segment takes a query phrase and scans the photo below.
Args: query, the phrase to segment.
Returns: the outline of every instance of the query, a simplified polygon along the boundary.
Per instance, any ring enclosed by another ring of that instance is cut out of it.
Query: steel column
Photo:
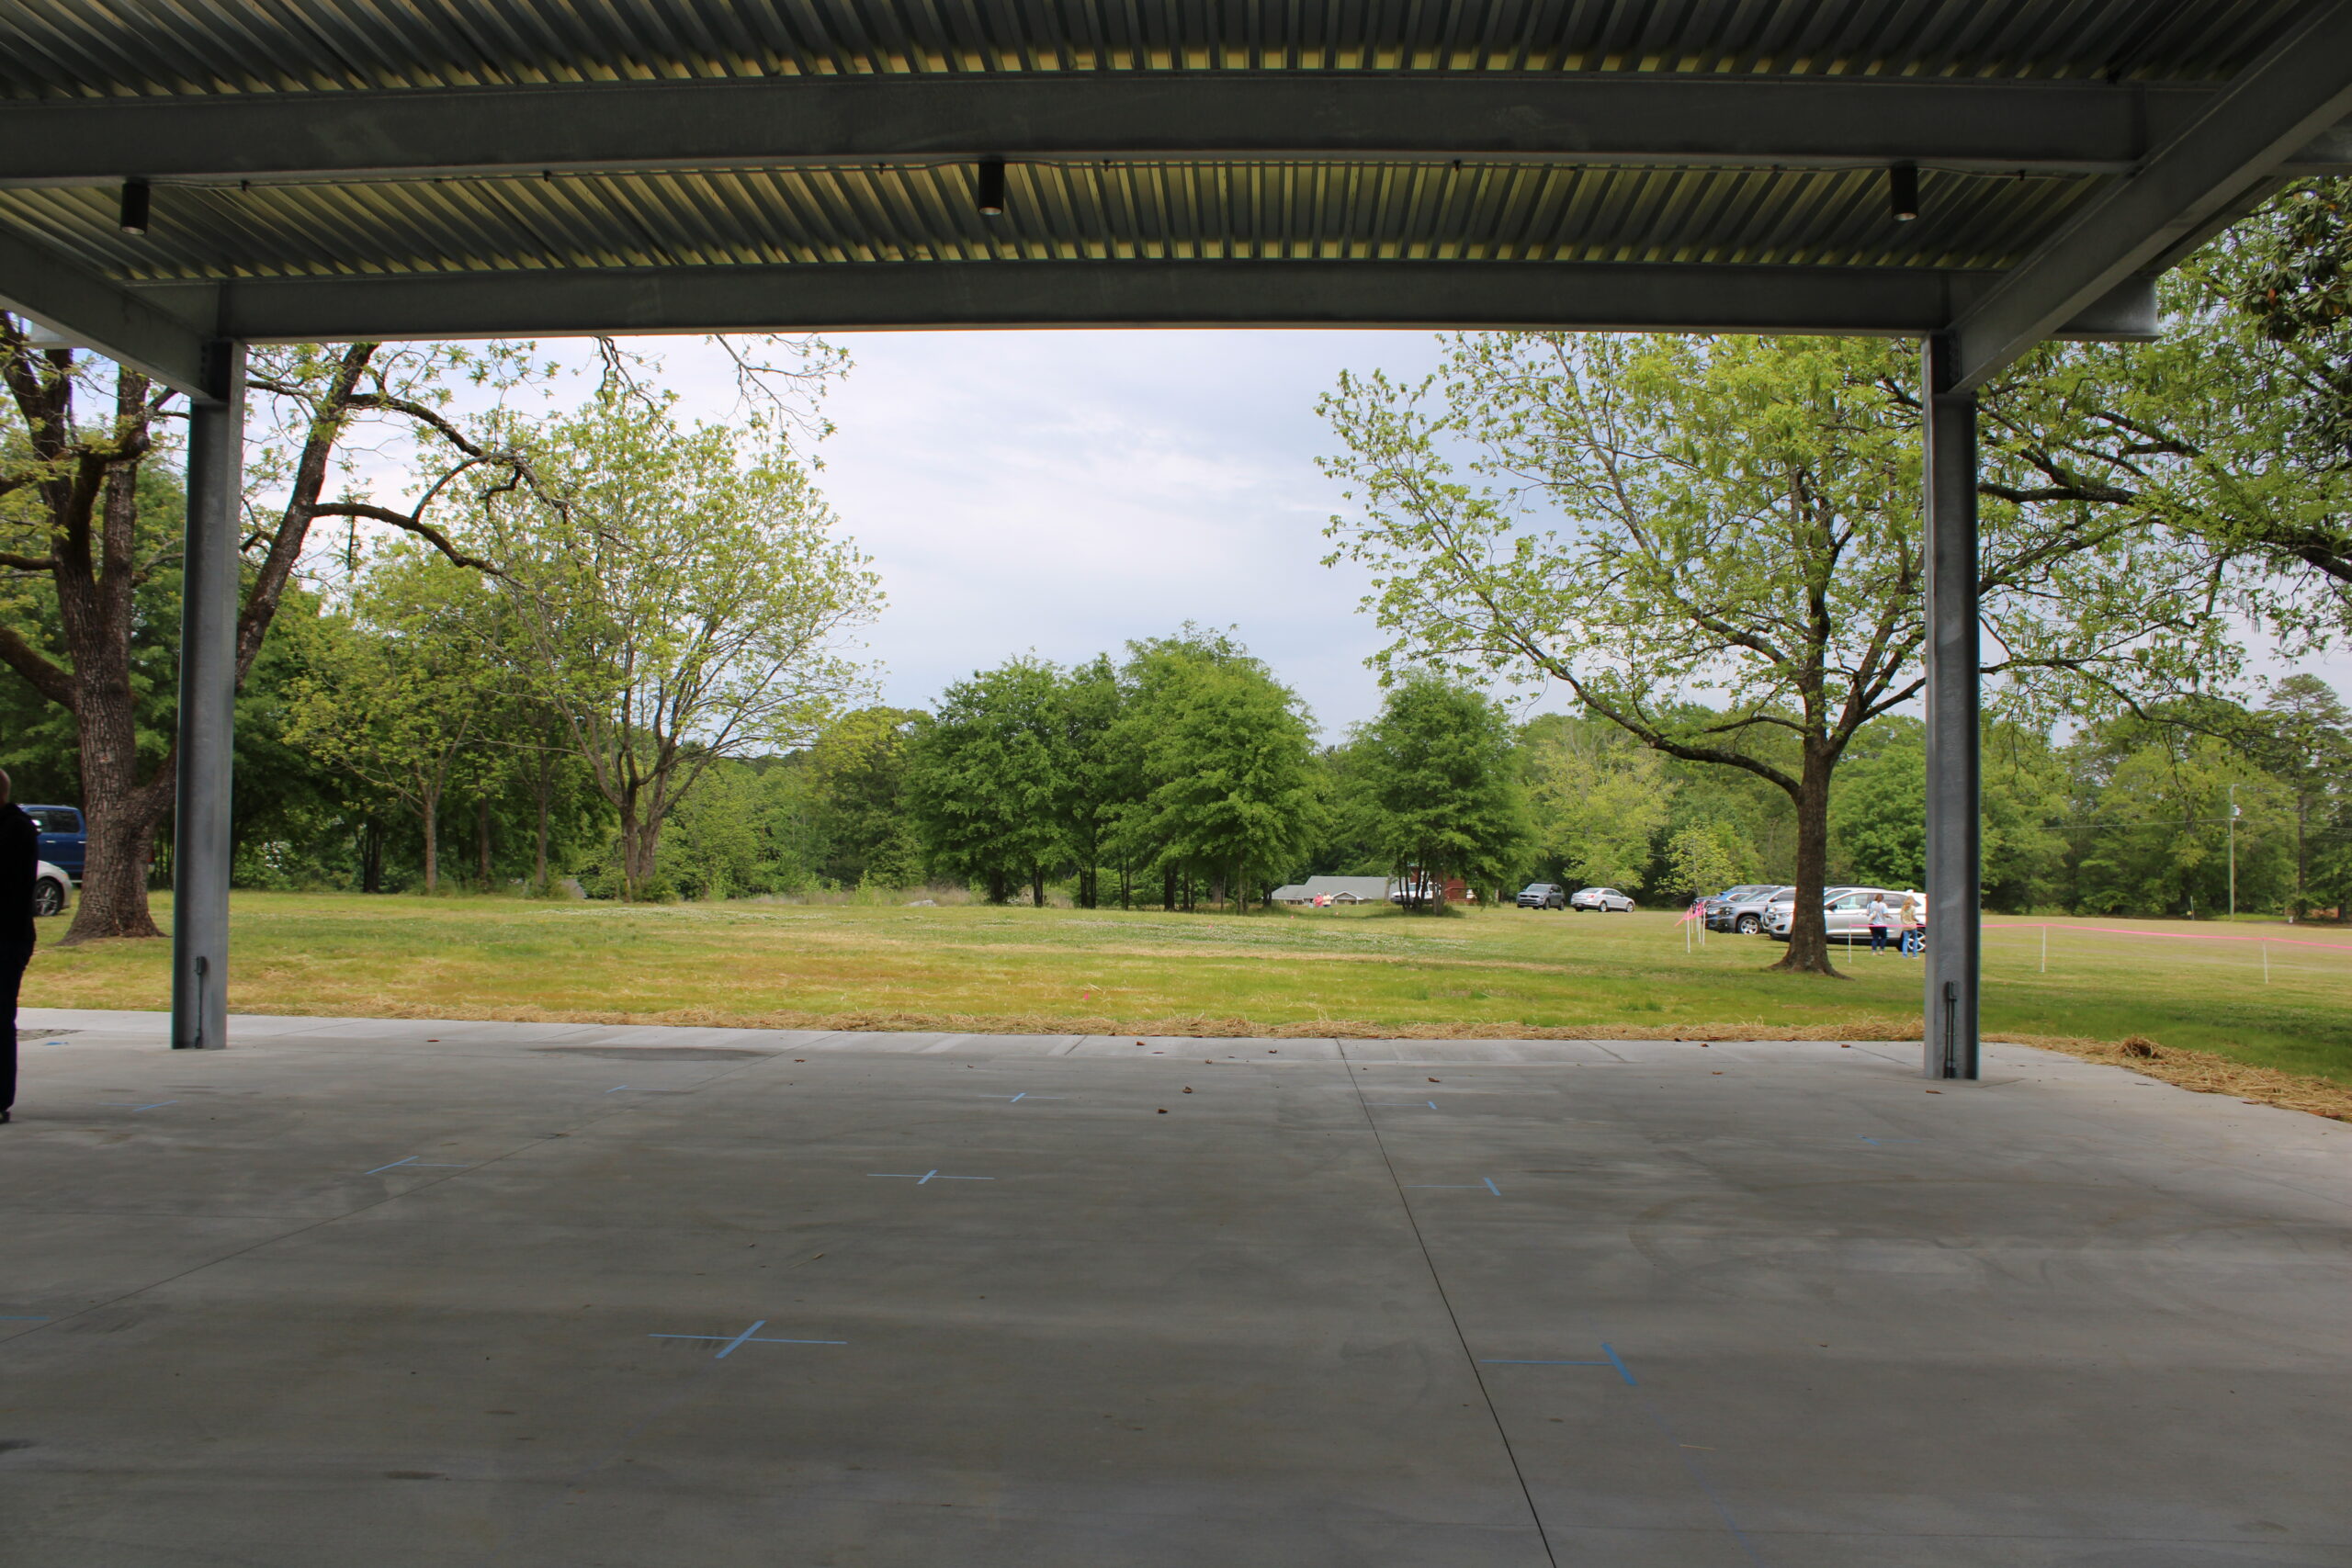
[[[176,822],[174,848],[174,953],[172,1043],[174,1048],[219,1049],[226,1044],[226,995],[236,626],[240,600],[240,524],[245,355],[242,343],[208,344],[204,365],[207,397],[190,401],[176,764]]]
[[[1981,870],[1976,398],[1945,391],[1957,375],[1955,339],[1940,335],[1928,338],[1923,358],[1925,546],[1927,641],[1927,813],[1926,876],[1929,905],[1925,968],[1925,1072],[1931,1079],[1979,1077],[1978,1025]]]

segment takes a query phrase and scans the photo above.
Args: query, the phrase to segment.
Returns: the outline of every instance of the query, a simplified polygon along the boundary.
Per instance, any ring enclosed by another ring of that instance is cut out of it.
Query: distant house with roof
[[[1394,886],[1393,879],[1383,876],[1316,875],[1299,884],[1287,885],[1273,891],[1269,901],[1288,904],[1312,904],[1320,896],[1335,903],[1379,903],[1386,901]]]

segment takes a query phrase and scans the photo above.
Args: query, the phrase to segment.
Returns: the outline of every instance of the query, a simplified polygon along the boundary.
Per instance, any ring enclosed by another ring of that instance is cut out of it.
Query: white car
[[[1568,900],[1568,908],[1576,910],[1592,910],[1601,912],[1632,912],[1635,902],[1628,896],[1612,888],[1603,887],[1588,887],[1577,890]]]
[[[33,912],[36,917],[52,916],[62,912],[66,907],[72,882],[63,871],[51,863],[38,862],[33,898]]]

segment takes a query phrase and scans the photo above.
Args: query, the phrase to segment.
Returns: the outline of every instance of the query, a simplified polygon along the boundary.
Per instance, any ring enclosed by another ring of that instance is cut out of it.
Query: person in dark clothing
[[[17,1052],[16,1014],[22,976],[36,945],[33,904],[39,864],[39,838],[37,825],[12,799],[12,784],[5,772],[0,772],[0,1004],[6,1018],[5,1037],[0,1037],[0,1123],[9,1121],[16,1090]]]

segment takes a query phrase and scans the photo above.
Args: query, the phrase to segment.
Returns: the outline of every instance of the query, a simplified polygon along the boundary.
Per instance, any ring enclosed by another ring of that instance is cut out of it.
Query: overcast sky
[[[837,432],[820,446],[822,488],[851,534],[877,563],[890,604],[869,636],[889,703],[929,707],[946,683],[1027,651],[1067,664],[1193,623],[1229,627],[1303,697],[1333,737],[1377,708],[1380,690],[1363,662],[1381,639],[1356,606],[1366,584],[1358,571],[1322,567],[1323,528],[1340,498],[1314,461],[1333,444],[1314,406],[1344,368],[1419,373],[1434,364],[1437,341],[1429,333],[1131,331],[837,334],[855,366],[825,405]],[[732,405],[731,379],[718,355],[690,340],[645,340],[631,346],[662,355],[691,415],[717,417]]]

